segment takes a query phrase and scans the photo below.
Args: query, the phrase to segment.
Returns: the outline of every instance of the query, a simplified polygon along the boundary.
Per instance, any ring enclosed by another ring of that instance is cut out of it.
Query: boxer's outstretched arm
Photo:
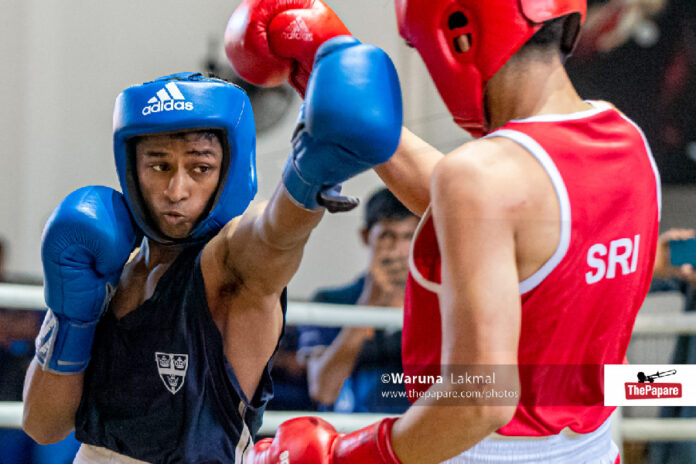
[[[324,209],[310,210],[300,207],[291,199],[282,183],[279,183],[270,201],[252,206],[236,224],[229,224],[221,232],[203,251],[217,262],[221,272],[222,280],[239,279],[242,284],[241,290],[260,297],[273,296],[272,310],[277,307],[277,299],[299,267],[305,245],[312,231],[318,224],[324,213]]]
[[[223,336],[226,357],[234,369],[243,391],[248,399],[253,396],[266,364],[274,350],[282,329],[282,315],[280,305],[281,293],[299,267],[305,244],[312,230],[322,218],[323,210],[310,211],[299,207],[292,202],[281,183],[268,203],[251,207],[240,220],[229,224],[206,246],[200,259],[210,308]]]
[[[477,365],[482,366],[476,375],[490,375],[496,370],[496,389],[512,391],[519,387],[516,367],[521,315],[515,245],[515,218],[524,188],[518,188],[519,171],[509,162],[498,162],[480,151],[483,146],[487,152],[496,150],[491,141],[481,141],[447,156],[434,170],[432,188],[433,201],[432,210],[442,258],[442,291],[440,298],[442,325],[442,376],[445,383],[432,386],[427,394],[460,395],[466,392],[472,393],[472,385],[451,382],[464,372],[474,373]],[[451,399],[431,401],[421,397],[395,424],[392,433],[392,446],[403,463],[437,463],[463,452],[511,420],[516,407],[516,401],[498,402],[484,398],[478,401]]]
[[[430,192],[430,181],[434,167],[443,157],[442,153],[403,126],[399,145],[395,153],[390,160],[375,167],[375,171],[399,200],[417,216],[422,216],[431,201]]]
[[[388,56],[375,46],[363,44],[351,37],[341,36],[325,42],[317,51],[314,68],[292,141],[292,149],[284,170],[281,183],[263,212],[252,211],[245,215],[234,230],[226,228],[205,249],[201,261],[209,303],[225,341],[225,352],[247,397],[251,397],[266,364],[276,346],[282,325],[279,298],[282,291],[298,268],[304,246],[312,229],[318,224],[325,207],[333,211],[347,210],[357,205],[352,198],[339,196],[342,182],[387,160],[393,153],[398,143],[402,119],[401,96],[396,72]],[[353,80],[344,78],[348,72],[362,78]]]

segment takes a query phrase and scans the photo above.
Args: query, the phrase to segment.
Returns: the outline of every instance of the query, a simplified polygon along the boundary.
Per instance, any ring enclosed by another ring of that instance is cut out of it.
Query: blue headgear
[[[147,236],[163,244],[200,242],[211,238],[231,219],[243,213],[257,192],[257,184],[255,164],[255,130],[251,104],[246,94],[241,88],[224,81],[205,77],[198,73],[179,73],[161,77],[153,81],[128,88],[119,94],[115,103],[113,122],[114,157],[120,184],[129,207],[138,225]],[[177,240],[164,235],[149,216],[141,195],[135,169],[134,150],[127,141],[135,136],[183,130],[187,129],[214,129],[222,132],[223,158],[221,174],[217,189],[210,202],[207,210],[185,239]]]

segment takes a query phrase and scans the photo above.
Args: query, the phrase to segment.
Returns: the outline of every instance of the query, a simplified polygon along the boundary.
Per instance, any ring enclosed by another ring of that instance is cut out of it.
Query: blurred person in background
[[[315,406],[309,394],[306,365],[297,358],[299,331],[297,326],[286,326],[284,334],[280,341],[273,363],[271,374],[273,382],[273,397],[267,405],[267,410],[287,411],[294,410],[314,410]]]
[[[684,312],[692,314],[696,312],[696,272],[691,264],[685,264],[678,267],[671,265],[669,242],[694,238],[696,230],[692,229],[675,228],[667,230],[659,236],[653,280],[650,291],[655,292],[669,291],[682,293],[685,297]],[[696,442],[668,442],[664,443],[651,443],[649,447],[651,462],[658,464],[691,464],[696,462]],[[671,360],[671,364],[696,364],[696,335],[682,335],[677,338],[677,342]],[[668,406],[661,408],[661,417],[670,418],[696,418],[696,406]]]
[[[691,184],[696,178],[696,0],[591,0],[587,19],[573,58],[565,65],[580,94],[585,98],[609,100],[636,122],[643,130],[650,144],[664,184]]]
[[[402,373],[401,358],[401,330],[376,330],[371,327],[355,327],[333,328],[306,325],[299,327],[299,348],[298,357],[306,364],[310,396],[321,405],[319,409],[345,413],[365,412],[403,413],[410,404],[405,397],[396,399],[384,399],[380,394],[384,385],[380,380],[381,373]],[[314,302],[349,305],[393,307],[402,307],[408,271],[408,258],[411,241],[419,220],[387,189],[379,189],[366,202],[364,223],[361,233],[363,242],[369,249],[369,265],[367,270],[353,282],[342,287],[321,289],[311,298]]]

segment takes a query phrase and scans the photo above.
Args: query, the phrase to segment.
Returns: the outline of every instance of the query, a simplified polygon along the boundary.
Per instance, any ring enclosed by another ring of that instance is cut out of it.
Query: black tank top
[[[265,405],[272,396],[269,360],[253,398],[249,400],[245,397],[232,368],[224,356],[222,337],[212,318],[207,302],[200,262],[201,244],[184,249],[160,279],[151,298],[119,320],[108,310],[98,324],[91,361],[85,373],[83,394],[76,416],[76,438],[84,443],[103,447],[134,458],[154,463],[234,463],[251,444],[260,426]],[[284,316],[286,309],[286,291],[280,298]]]

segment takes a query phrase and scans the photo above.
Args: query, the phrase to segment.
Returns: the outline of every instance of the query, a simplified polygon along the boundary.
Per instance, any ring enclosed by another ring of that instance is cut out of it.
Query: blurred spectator
[[[582,32],[582,36],[574,54],[577,59],[584,60],[590,59],[594,54],[608,53],[632,40],[643,46],[654,45],[659,33],[653,19],[665,6],[668,0],[588,0],[588,12]]]
[[[38,332],[43,315],[42,311],[18,310],[0,308],[0,401],[22,401],[23,380],[27,368],[34,354],[34,339]],[[0,429],[0,464],[71,464],[79,446],[72,434],[64,440],[54,445],[44,446],[38,445],[20,429]],[[0,283],[13,283],[20,284],[35,283],[8,279],[4,268],[5,244],[0,239]]]
[[[285,330],[274,359],[271,374],[273,382],[273,397],[267,405],[267,410],[314,410],[314,405],[309,396],[306,371],[306,366],[297,360],[298,340],[298,328],[293,326],[286,326]]]
[[[692,184],[696,178],[696,0],[617,0],[605,1],[591,0],[587,20],[574,56],[569,59],[566,67],[580,95],[585,98],[610,100],[643,129],[650,143],[664,184]]]
[[[406,398],[384,400],[380,395],[383,385],[380,379],[381,373],[401,372],[401,330],[376,330],[370,327],[356,327],[334,328],[311,326],[300,326],[299,349],[299,358],[306,362],[310,396],[322,405],[321,410],[332,409],[337,412],[369,412],[402,413],[409,404]],[[419,220],[409,211],[385,188],[373,194],[366,204],[364,226],[361,232],[364,243],[369,247],[369,267],[365,273],[352,283],[343,287],[319,290],[311,301],[338,304],[402,307],[406,280],[408,272],[408,258],[411,240]]]
[[[696,272],[691,264],[685,264],[680,267],[673,266],[670,261],[670,251],[669,244],[674,241],[691,239],[696,236],[696,231],[693,229],[685,229],[673,228],[665,232],[658,237],[658,244],[653,278],[662,281],[670,279],[675,279],[681,283],[689,285],[693,288],[696,283]]]
[[[684,265],[680,267],[675,267],[670,264],[669,242],[676,240],[682,240],[694,237],[694,229],[671,229],[660,235],[658,241],[654,277],[651,287],[651,292],[662,291],[679,291],[685,295],[685,312],[696,312],[696,273],[691,265]],[[670,442],[668,443],[652,443],[649,448],[652,463],[669,464],[691,464],[696,463],[696,442]],[[696,364],[696,335],[678,336],[677,342],[671,362],[675,364]],[[668,418],[696,418],[696,407],[690,406],[671,406],[661,408],[661,416]]]
[[[33,355],[33,340],[37,333],[42,316],[33,311],[15,310],[0,307],[0,367],[2,371],[0,377],[0,401],[21,401],[24,375]],[[6,249],[4,241],[0,240],[0,283],[9,283],[6,274],[4,260]]]

